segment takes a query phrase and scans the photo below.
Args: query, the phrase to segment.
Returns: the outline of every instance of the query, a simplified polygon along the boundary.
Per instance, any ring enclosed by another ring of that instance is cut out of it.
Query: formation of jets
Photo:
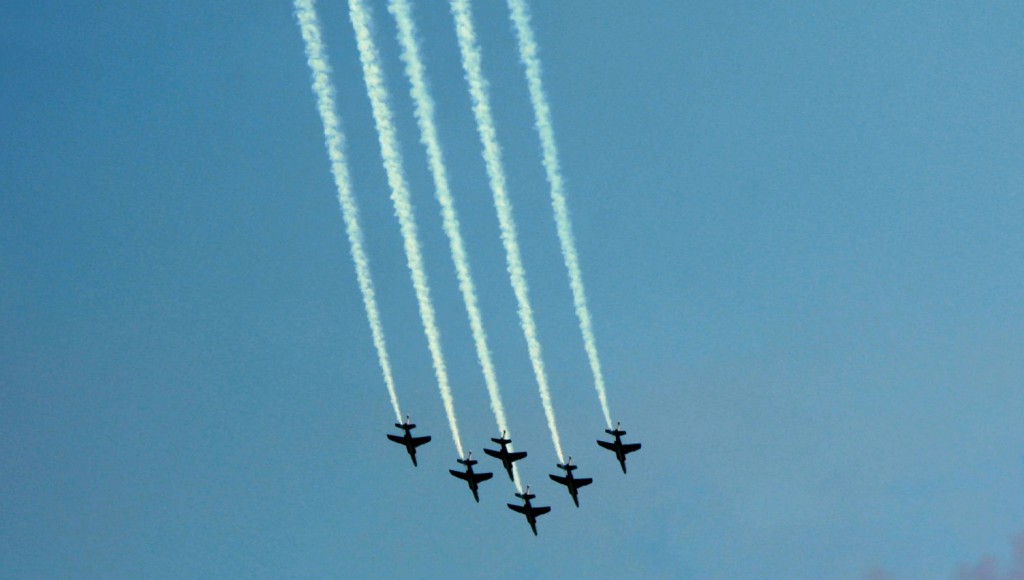
[[[474,471],[473,466],[479,464],[470,451],[465,459],[456,459],[457,463],[464,467],[465,471],[450,469],[451,475],[466,482],[475,500],[479,503],[479,484],[492,478],[494,473]],[[616,458],[624,474],[626,473],[626,455],[641,449],[641,443],[623,443],[622,438],[627,432],[621,429],[621,423],[617,423],[615,429],[605,429],[606,433],[615,437],[613,442],[597,440],[599,446],[615,453]],[[515,482],[514,463],[525,458],[528,454],[524,451],[515,452],[510,449],[511,441],[503,430],[501,437],[490,439],[501,447],[497,450],[483,449],[486,454],[501,461],[511,480]],[[564,475],[549,474],[549,479],[566,487],[576,507],[579,507],[578,492],[580,488],[592,484],[593,478],[576,478],[573,473],[578,467],[572,464],[572,456],[563,464],[557,464],[558,468],[564,471]],[[403,435],[386,434],[388,439],[405,447],[414,465],[417,465],[416,448],[430,441],[430,436],[413,437],[411,431],[416,427],[407,416],[403,423],[396,423],[395,426],[403,430]],[[533,506],[530,501],[536,497],[527,485],[525,494],[515,493],[516,497],[524,501],[523,505],[507,504],[510,509],[525,516],[534,534],[537,535],[536,518],[551,511],[549,506]]]

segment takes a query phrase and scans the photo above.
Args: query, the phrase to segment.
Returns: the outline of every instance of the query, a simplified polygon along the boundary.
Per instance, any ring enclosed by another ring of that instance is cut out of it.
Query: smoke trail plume
[[[361,0],[349,0],[350,17],[355,33],[368,94],[370,98],[386,173],[391,190],[391,198],[399,221],[407,260],[440,392],[454,442],[460,457],[464,457],[444,358],[427,276],[423,266],[414,214],[404,174],[402,158],[396,135],[377,48],[372,37],[370,17]]]
[[[505,175],[502,164],[501,153],[491,112],[488,87],[483,75],[481,63],[482,56],[477,44],[468,0],[451,0],[451,10],[455,19],[457,36],[463,65],[473,104],[473,111],[483,147],[483,154],[501,229],[501,237],[506,253],[507,267],[518,306],[518,311],[552,440],[560,463],[564,463],[564,459],[553,408],[532,309],[529,301],[526,277],[520,254],[512,208],[507,196]]]
[[[478,303],[476,290],[460,228],[458,216],[450,190],[449,182],[435,122],[434,105],[426,79],[425,70],[420,55],[415,26],[408,0],[390,0],[389,10],[396,19],[402,60],[411,86],[410,92],[414,102],[415,114],[421,134],[421,141],[427,152],[428,160],[435,187],[435,195],[441,207],[444,230],[448,238],[460,288],[469,320],[479,363],[484,377],[492,409],[499,431],[509,431],[499,388]],[[523,493],[517,466],[513,464],[517,489]]]
[[[606,393],[605,384],[588,307],[565,195],[563,182],[550,114],[550,109],[541,79],[541,65],[538,55],[538,48],[530,23],[530,16],[525,0],[507,0],[517,34],[520,58],[525,68],[530,97],[535,116],[535,125],[542,145],[543,163],[550,186],[550,192],[558,234],[565,265],[568,271],[575,309],[594,380],[595,387],[608,428],[613,427]]]
[[[321,30],[314,7],[314,0],[294,0],[295,12],[304,41],[307,59],[312,75],[312,88],[317,100],[318,110],[322,121],[326,146],[342,212],[356,273],[379,362],[397,420],[401,423],[402,417],[393,379],[384,335],[369,269],[369,261],[363,247],[363,236],[359,223],[357,206],[351,190],[347,164],[344,152],[344,138],[339,117],[335,113],[334,87],[330,78],[331,71],[321,37]]]

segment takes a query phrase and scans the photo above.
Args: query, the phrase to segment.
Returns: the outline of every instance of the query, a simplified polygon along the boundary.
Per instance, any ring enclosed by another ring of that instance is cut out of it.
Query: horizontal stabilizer
[[[598,439],[597,444],[602,447],[609,450],[615,451],[615,447],[612,443],[604,441],[599,440]]]
[[[511,443],[511,440],[502,438],[491,438],[491,441],[497,444],[502,445],[506,445]]]
[[[627,454],[638,450],[642,447],[640,443],[636,443],[634,444],[626,444],[622,445],[622,450],[623,454]]]

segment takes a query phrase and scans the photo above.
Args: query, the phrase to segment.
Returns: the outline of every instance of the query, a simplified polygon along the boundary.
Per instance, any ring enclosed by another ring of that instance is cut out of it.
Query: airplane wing
[[[387,434],[387,438],[392,441],[400,444],[404,444],[404,442],[403,438],[392,434]]]
[[[527,512],[524,506],[522,506],[515,504],[507,504],[508,507],[512,510],[518,513],[526,515],[528,513]]]
[[[500,453],[497,451],[485,448],[484,451],[487,455],[500,459],[501,457]]]
[[[638,450],[642,447],[640,443],[636,443],[634,444],[624,444],[622,447],[623,454],[627,454]]]
[[[493,473],[473,473],[473,479],[477,482],[482,482],[490,479],[493,477]]]
[[[568,479],[564,477],[552,474],[549,474],[549,478],[554,481],[560,484],[568,486]]]
[[[599,446],[600,446],[606,449],[614,451],[615,449],[614,445],[611,443],[604,441],[598,440],[597,442]]]
[[[579,478],[575,480],[576,482],[576,486],[579,487],[585,486],[590,484],[593,482],[592,478]]]
[[[533,513],[535,517],[545,514],[551,511],[551,508],[546,506],[539,507],[533,507]]]
[[[527,456],[527,452],[514,452],[509,454],[510,461],[517,461],[522,459],[526,457]]]
[[[454,476],[465,481],[469,481],[469,477],[466,473],[450,469],[449,472]]]
[[[431,436],[423,436],[421,437],[413,437],[411,441],[413,446],[416,447],[427,443],[431,441]]]

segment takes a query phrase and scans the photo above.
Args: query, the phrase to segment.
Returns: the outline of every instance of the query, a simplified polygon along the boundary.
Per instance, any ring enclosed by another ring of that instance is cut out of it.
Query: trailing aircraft
[[[529,493],[529,486],[527,486],[525,494],[515,493],[516,497],[524,500],[524,505],[506,504],[510,509],[518,513],[525,515],[528,522],[535,536],[537,535],[536,522],[536,517],[550,512],[552,508],[544,506],[536,507],[532,505],[530,500],[537,496]]]
[[[391,434],[387,434],[388,439],[397,443],[404,445],[415,467],[417,465],[416,454],[416,447],[425,444],[431,440],[430,436],[413,437],[410,431],[417,426],[409,422],[409,416],[406,416],[405,422],[401,424],[397,423],[394,426],[404,430],[404,435],[400,436]]]
[[[500,459],[508,473],[510,480],[514,481],[513,470],[513,463],[526,457],[527,452],[511,452],[507,447],[512,441],[506,438],[506,432],[503,430],[501,438],[491,438],[492,442],[502,445],[500,450],[483,449],[485,453],[493,457]]]
[[[606,433],[615,436],[615,442],[597,441],[598,445],[606,449],[614,451],[622,469],[623,473],[626,473],[626,455],[640,449],[641,443],[629,444],[624,444],[620,438],[627,433],[620,429],[621,423],[617,423],[615,430],[605,429]]]
[[[590,478],[575,478],[572,473],[578,466],[572,465],[572,459],[570,456],[566,464],[557,464],[559,468],[565,470],[566,474],[564,477],[559,475],[549,474],[550,479],[558,483],[566,486],[576,506],[579,507],[578,496],[578,488],[588,485],[594,481]]]
[[[478,463],[477,461],[472,459],[472,452],[469,452],[466,460],[457,459],[457,462],[465,466],[467,471],[462,472],[454,470],[449,470],[452,475],[467,482],[469,487],[473,494],[475,500],[479,503],[478,488],[478,483],[491,479],[493,475],[492,473],[478,473],[474,472],[472,466]]]

